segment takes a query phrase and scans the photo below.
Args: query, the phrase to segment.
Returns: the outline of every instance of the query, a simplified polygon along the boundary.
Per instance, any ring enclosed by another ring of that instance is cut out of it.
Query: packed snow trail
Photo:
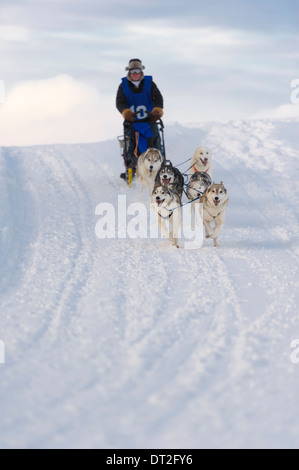
[[[228,190],[230,202],[225,225],[219,237],[220,248],[216,250],[208,239],[200,250],[175,249],[162,239],[98,239],[95,234],[97,204],[104,202],[117,206],[118,194],[126,195],[128,204],[141,200],[137,183],[130,190],[119,177],[122,166],[116,141],[84,145],[66,145],[0,149],[0,183],[2,199],[0,218],[1,252],[1,286],[0,338],[5,344],[5,364],[0,364],[0,448],[299,448],[299,411],[298,406],[299,364],[291,360],[291,342],[299,337],[298,307],[299,303],[298,272],[299,243],[298,174],[299,158],[298,121],[239,122],[203,124],[193,128],[170,126],[166,129],[167,157],[177,164],[191,157],[197,145],[207,145],[212,149],[214,160],[214,182],[223,181]]]

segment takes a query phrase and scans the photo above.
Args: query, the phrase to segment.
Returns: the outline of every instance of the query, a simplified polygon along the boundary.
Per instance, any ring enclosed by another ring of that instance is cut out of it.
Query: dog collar
[[[193,166],[194,169],[196,173],[199,173],[199,169],[198,171],[196,167],[196,162]],[[206,170],[202,172],[207,173],[209,169],[209,167],[207,170]]]
[[[173,211],[171,211],[169,215],[164,217],[165,216],[163,216],[159,213],[158,213],[160,217],[164,219],[168,219],[173,215]]]

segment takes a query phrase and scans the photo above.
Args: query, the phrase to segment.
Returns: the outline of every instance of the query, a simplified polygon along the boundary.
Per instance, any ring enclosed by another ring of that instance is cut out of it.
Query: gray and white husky
[[[191,175],[187,188],[186,194],[188,198],[191,202],[191,214],[198,214],[200,198],[209,187],[212,183],[212,180],[208,173],[198,172]]]
[[[181,198],[179,194],[171,189],[157,183],[154,188],[151,199],[151,206],[157,216],[158,224],[161,230],[163,237],[168,239],[174,246],[179,247],[178,242],[178,236],[181,223]],[[169,230],[167,227],[167,222],[169,222]]]
[[[203,195],[203,194],[209,187],[212,183],[212,180],[208,173],[200,172],[198,172],[191,175],[189,182],[187,186],[187,190],[186,193],[189,200],[192,200],[198,197]]]
[[[172,165],[171,161],[167,160],[163,162],[159,170],[156,175],[155,184],[160,184],[170,189],[175,191],[182,197],[183,190],[184,186],[184,177],[178,169]]]
[[[162,153],[157,149],[153,148],[149,148],[138,157],[136,173],[142,189],[144,185],[147,187],[150,196],[152,193],[155,182],[156,175],[163,161]]]
[[[213,183],[206,191],[200,199],[203,204],[203,221],[205,228],[206,238],[212,238],[214,243],[215,248],[219,246],[217,238],[222,227],[225,221],[226,209],[227,209],[228,201],[227,191],[222,181],[221,180],[220,184]],[[210,225],[214,221],[214,228]]]

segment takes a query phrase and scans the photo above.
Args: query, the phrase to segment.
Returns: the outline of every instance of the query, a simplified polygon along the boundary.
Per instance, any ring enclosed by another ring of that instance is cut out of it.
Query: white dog
[[[203,146],[199,146],[195,151],[191,161],[191,165],[190,169],[192,173],[203,172],[208,173],[212,178],[212,154],[211,150],[207,147]]]
[[[222,180],[219,184],[213,183],[206,191],[200,199],[203,204],[203,221],[205,228],[206,238],[212,238],[214,242],[214,246],[218,247],[219,245],[217,241],[217,238],[225,220],[226,211],[228,203],[227,191],[223,184]],[[211,227],[211,222],[214,222],[215,226]]]
[[[136,173],[142,189],[144,185],[147,186],[148,191],[151,196],[153,189],[155,182],[156,175],[161,166],[163,159],[161,152],[157,149],[153,148],[149,148],[138,157]]]
[[[155,212],[157,217],[158,223],[164,238],[168,238],[171,243],[178,248],[178,235],[181,224],[181,199],[178,193],[158,183],[154,188],[151,199],[151,206]],[[169,222],[169,229],[167,226],[167,222]]]

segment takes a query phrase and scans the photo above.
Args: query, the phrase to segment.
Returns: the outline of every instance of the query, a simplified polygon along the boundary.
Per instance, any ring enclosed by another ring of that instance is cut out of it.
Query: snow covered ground
[[[299,448],[299,353],[294,347],[299,336],[299,292],[298,269],[299,247],[299,121],[261,121],[197,124],[192,129],[174,125],[165,129],[167,157],[177,164],[189,158],[198,145],[208,145],[214,153],[214,181],[223,180],[228,190],[230,202],[225,226],[219,237],[220,248],[214,248],[211,240],[205,240],[201,250],[175,249],[160,239],[100,239],[95,236],[96,208],[102,202],[117,203],[118,195],[126,195],[128,203],[139,201],[140,195],[136,184],[130,190],[119,177],[122,167],[117,140],[95,144],[0,148],[0,237],[1,242],[0,265],[0,341],[5,350],[5,363],[0,365],[0,448]]]

